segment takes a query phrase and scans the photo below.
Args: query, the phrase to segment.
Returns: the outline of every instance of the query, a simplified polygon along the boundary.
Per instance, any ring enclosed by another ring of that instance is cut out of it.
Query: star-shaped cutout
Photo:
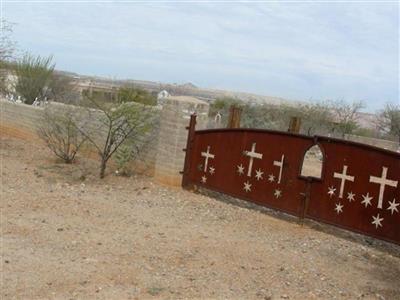
[[[353,192],[349,192],[347,196],[347,198],[349,201],[350,202],[355,201],[355,194]]]
[[[237,166],[237,171],[239,174],[240,175],[244,174],[244,168],[242,164],[241,164]]]
[[[256,171],[256,175],[255,176],[257,180],[262,180],[263,178],[263,176],[261,176],[265,173],[263,172],[259,169],[257,170]]]
[[[214,167],[210,167],[209,170],[209,172],[211,175],[215,173],[215,168]]]
[[[336,204],[336,206],[334,210],[338,213],[336,214],[338,214],[343,212],[343,208],[344,206],[340,203]]]
[[[243,188],[246,192],[250,192],[251,190],[251,188],[252,184],[251,184],[247,181],[248,182],[244,182],[244,187]]]
[[[203,175],[201,179],[202,184],[203,183],[206,183],[207,179],[205,175]]]
[[[272,174],[271,173],[268,177],[268,181],[270,182],[274,182],[275,180],[275,176]]]
[[[366,195],[362,195],[363,201],[360,202],[365,205],[366,208],[369,205],[371,205],[371,200],[374,198],[370,196],[368,192]]]
[[[274,194],[274,195],[276,198],[280,198],[282,195],[282,191],[278,189],[275,189]]]
[[[336,188],[335,189],[332,185],[331,187],[328,187],[328,195],[332,198],[333,195],[335,194]]]
[[[394,211],[398,212],[397,206],[399,206],[400,204],[400,203],[396,203],[396,201],[395,203],[396,199],[393,199],[392,203],[390,200],[389,202],[390,206],[387,209],[387,210],[391,210],[391,213],[392,215]]]
[[[381,218],[380,217],[379,212],[378,214],[375,218],[375,216],[373,216],[373,221],[371,222],[374,226],[375,224],[376,230],[378,227],[382,227],[382,223],[381,222],[385,219]]]

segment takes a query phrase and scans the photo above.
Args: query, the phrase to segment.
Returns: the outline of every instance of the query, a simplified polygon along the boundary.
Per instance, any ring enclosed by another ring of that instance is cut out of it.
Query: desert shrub
[[[86,119],[98,120],[96,128],[78,127],[82,135],[86,137],[89,143],[94,147],[100,158],[100,170],[99,174],[100,178],[104,178],[106,167],[108,162],[121,147],[129,147],[129,142],[139,145],[142,137],[148,134],[152,131],[155,112],[155,107],[131,102],[113,105],[105,105],[98,103],[92,97],[87,100],[92,103],[91,107],[95,107],[96,109],[87,108],[86,112],[87,114]],[[126,159],[122,159],[120,163],[125,163]]]
[[[32,104],[35,100],[36,97],[43,99],[47,94],[47,90],[50,85],[52,78],[55,65],[52,61],[52,57],[43,58],[39,56],[35,57],[31,55],[27,54],[15,64],[15,72],[18,78],[17,82],[15,86],[15,90],[21,97],[25,99],[25,104]]]
[[[121,103],[134,102],[152,106],[157,105],[157,97],[154,95],[143,89],[130,85],[125,85],[118,90],[117,99],[118,102]]]
[[[48,106],[44,109],[38,130],[38,136],[44,141],[48,147],[56,156],[60,158],[66,163],[72,163],[74,160],[78,152],[87,140],[86,136],[82,135],[79,129],[79,114],[76,109],[66,106],[58,107]]]

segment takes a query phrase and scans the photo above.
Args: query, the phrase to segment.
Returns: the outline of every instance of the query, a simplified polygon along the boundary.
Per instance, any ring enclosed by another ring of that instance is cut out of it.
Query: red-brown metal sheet
[[[201,186],[286,212],[297,216],[301,216],[306,184],[304,180],[299,179],[299,175],[303,156],[306,151],[313,143],[312,138],[287,133],[261,130],[235,129],[221,129],[219,130],[204,130],[195,132],[192,147],[190,153],[190,167],[188,173],[190,183]]]
[[[195,116],[190,123],[183,181],[183,186],[198,185],[301,217],[307,217],[354,231],[400,244],[400,154],[366,145],[352,142],[324,137],[311,137],[283,132],[251,129],[223,129],[195,131]],[[323,155],[322,179],[313,179],[301,177],[301,168],[306,151],[316,144],[320,145]]]
[[[311,188],[311,198],[306,213],[307,217],[335,225],[382,239],[394,242],[400,243],[400,154],[369,146],[351,142],[322,137],[318,137],[318,141],[325,155],[322,181],[313,182]]]

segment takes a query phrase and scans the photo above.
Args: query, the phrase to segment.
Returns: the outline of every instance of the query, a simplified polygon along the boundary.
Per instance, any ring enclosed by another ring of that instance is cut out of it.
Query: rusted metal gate
[[[276,131],[249,129],[229,129],[195,130],[196,116],[191,116],[182,185],[186,188],[197,185],[291,214],[300,218],[310,218],[371,236],[400,244],[400,154],[357,143],[318,136],[313,137]],[[323,153],[323,165],[321,179],[300,176],[305,154],[313,145],[318,145]]]

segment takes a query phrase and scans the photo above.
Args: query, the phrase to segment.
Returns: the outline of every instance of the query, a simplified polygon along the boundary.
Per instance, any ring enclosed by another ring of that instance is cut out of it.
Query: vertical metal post
[[[188,130],[188,135],[186,147],[186,148],[182,150],[186,152],[185,156],[184,167],[183,173],[182,171],[181,173],[183,174],[182,181],[182,187],[187,189],[190,184],[189,176],[190,166],[191,154],[193,146],[196,122],[196,114],[192,114],[190,118],[190,122],[188,127],[185,128]]]
[[[239,107],[235,105],[231,105],[230,109],[227,128],[240,128],[240,127],[242,108]]]
[[[298,133],[300,132],[301,124],[301,118],[297,117],[291,117],[289,126],[288,131],[288,132],[293,133]]]

